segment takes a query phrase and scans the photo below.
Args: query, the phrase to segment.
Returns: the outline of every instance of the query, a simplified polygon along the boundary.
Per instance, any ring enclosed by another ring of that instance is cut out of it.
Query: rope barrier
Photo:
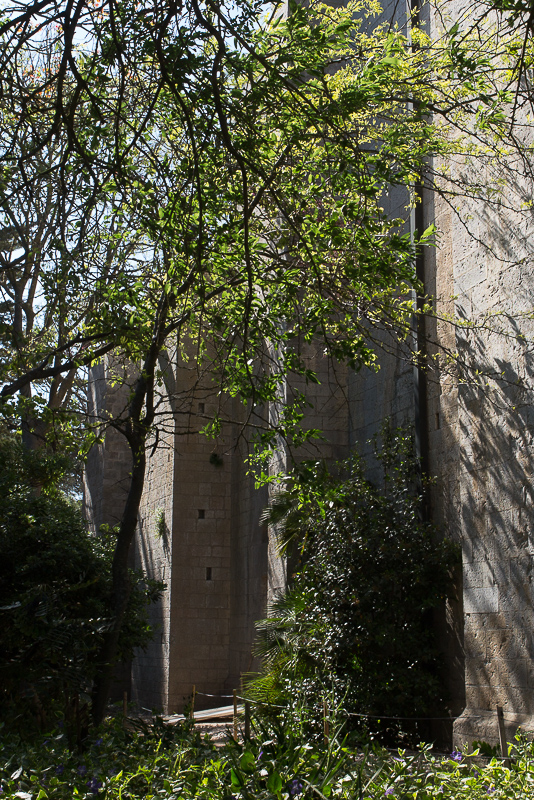
[[[459,716],[423,717],[396,716],[384,715],[373,715],[364,713],[350,712],[344,709],[339,710],[348,717],[355,717],[380,720],[415,721],[454,721],[460,718]],[[284,710],[288,710],[289,706],[272,703],[268,701],[256,700],[239,695],[236,695],[236,699],[256,705],[261,705]],[[196,690],[195,694],[218,699],[233,699],[234,695],[211,694],[202,692]],[[482,717],[478,716],[473,718],[478,719]],[[307,705],[307,709],[312,710]]]
[[[342,711],[348,716],[363,717],[370,719],[387,720],[385,719],[404,721],[453,721],[459,719],[459,717],[407,717],[397,716],[375,715],[353,712],[349,712],[343,709]]]

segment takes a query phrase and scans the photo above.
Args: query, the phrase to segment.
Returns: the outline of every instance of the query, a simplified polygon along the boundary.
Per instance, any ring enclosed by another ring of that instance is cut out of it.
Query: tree
[[[72,381],[107,353],[135,365],[127,406],[117,418],[106,420],[126,437],[132,453],[131,484],[116,542],[113,564],[113,625],[104,636],[93,710],[95,720],[102,718],[130,588],[126,562],[143,491],[147,440],[157,427],[161,396],[165,391],[164,356],[193,349],[198,373],[207,373],[220,392],[241,398],[244,408],[242,422],[262,432],[264,448],[274,448],[280,433],[298,444],[313,433],[299,431],[303,398],[299,393],[281,415],[275,431],[261,411],[278,400],[280,385],[291,375],[316,381],[302,357],[302,347],[315,337],[327,355],[357,368],[374,360],[373,329],[385,325],[402,338],[411,331],[415,251],[431,237],[433,228],[410,237],[403,219],[390,219],[382,206],[392,187],[403,187],[415,203],[414,186],[428,170],[428,157],[468,149],[463,131],[473,119],[490,139],[502,130],[502,109],[508,99],[487,68],[487,50],[478,45],[468,88],[461,68],[471,44],[455,48],[434,44],[414,26],[410,38],[393,28],[359,23],[378,9],[370,0],[335,9],[326,6],[292,7],[290,16],[262,19],[260,5],[249,1],[226,6],[208,1],[166,6],[148,2],[136,9],[109,1],[98,7],[84,0],[60,8],[43,0],[12,8],[0,27],[4,43],[2,113],[6,145],[0,155],[4,216],[14,196],[20,204],[19,220],[29,220],[38,187],[58,187],[69,202],[56,206],[62,235],[53,239],[50,208],[41,206],[32,223],[5,221],[19,230],[11,238],[3,273],[12,288],[23,272],[22,301],[5,307],[3,388],[4,414],[16,428],[22,421],[35,433],[46,390],[45,437],[75,429],[81,408],[69,404],[69,388],[57,394],[57,382]],[[45,218],[50,242],[37,260],[32,245],[18,264],[24,224],[34,233]],[[7,331],[22,308],[28,319],[14,340]],[[42,288],[42,301],[35,311],[29,286]],[[441,120],[455,123],[453,137]]]

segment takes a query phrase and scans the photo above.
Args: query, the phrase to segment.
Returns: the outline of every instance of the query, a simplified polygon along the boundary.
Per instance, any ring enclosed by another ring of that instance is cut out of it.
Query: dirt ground
[[[208,734],[216,746],[222,746],[227,741],[229,737],[233,735],[233,729],[231,721],[219,721],[217,722],[199,722],[195,724],[195,729],[203,734]]]
[[[222,746],[229,738],[233,736],[233,722],[231,717],[224,717],[224,718],[212,721],[201,719],[195,722],[195,730],[203,734],[207,734],[217,747]],[[130,708],[128,715],[129,720],[142,719],[145,723],[149,723],[154,720],[154,716],[148,709]],[[164,715],[163,720],[169,724],[176,724],[177,720]],[[110,716],[118,716],[120,712],[115,708],[110,709]]]

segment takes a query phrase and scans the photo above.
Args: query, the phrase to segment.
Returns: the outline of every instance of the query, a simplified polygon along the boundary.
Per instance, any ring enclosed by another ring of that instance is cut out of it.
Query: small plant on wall
[[[323,464],[307,462],[299,466],[297,476],[284,493],[280,493],[266,513],[266,519],[280,526],[280,545],[293,573],[290,590],[274,602],[268,618],[258,623],[257,653],[263,657],[263,673],[249,684],[255,699],[284,704],[298,695],[302,704],[316,709],[316,718],[322,713],[324,700],[353,714],[352,723],[397,733],[400,728],[417,732],[408,720],[386,721],[384,717],[426,718],[444,712],[445,697],[438,670],[439,653],[432,625],[433,612],[451,591],[453,567],[458,557],[454,544],[438,536],[435,527],[421,519],[420,471],[409,429],[394,429],[385,424],[374,450],[383,478],[378,486],[366,480],[365,465],[357,455],[341,465],[337,473],[329,472]]]

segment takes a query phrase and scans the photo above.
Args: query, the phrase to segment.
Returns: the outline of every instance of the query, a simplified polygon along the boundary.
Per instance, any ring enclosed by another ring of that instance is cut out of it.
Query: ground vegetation
[[[163,796],[170,798],[194,797],[209,800],[255,800],[327,797],[340,799],[391,800],[414,797],[430,800],[485,800],[489,797],[505,800],[520,800],[531,795],[534,778],[534,746],[519,735],[510,747],[511,763],[506,765],[500,757],[480,758],[479,752],[438,754],[423,746],[410,753],[403,751],[391,753],[372,743],[357,751],[343,738],[342,730],[334,720],[328,745],[312,747],[302,735],[297,717],[286,711],[283,720],[256,724],[253,739],[236,743],[231,740],[219,749],[186,726],[165,727],[160,723],[123,726],[121,720],[109,721],[95,732],[83,754],[67,749],[64,730],[58,727],[48,738],[38,737],[32,746],[21,748],[18,740],[5,738],[0,741],[0,786],[4,798],[28,800],[53,798],[94,797],[135,799]]]

